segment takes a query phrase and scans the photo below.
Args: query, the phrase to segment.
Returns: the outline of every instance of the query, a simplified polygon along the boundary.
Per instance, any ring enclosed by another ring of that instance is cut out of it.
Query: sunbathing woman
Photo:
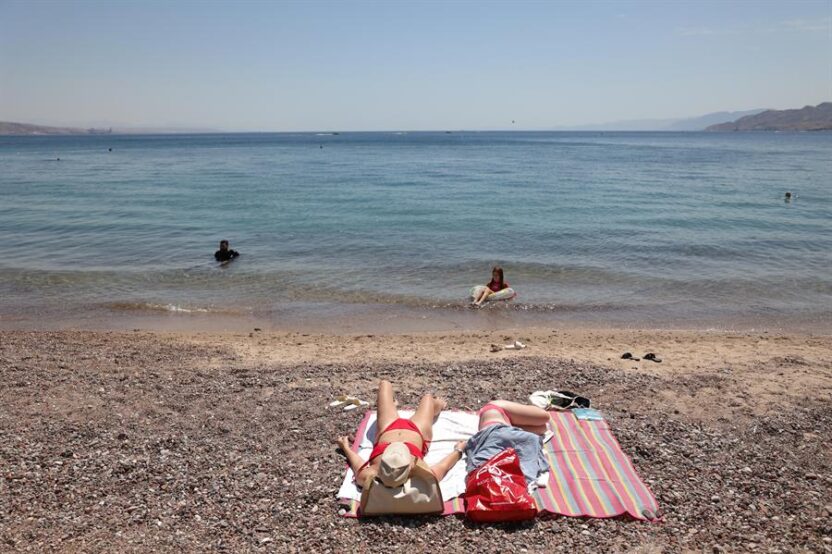
[[[549,415],[546,411],[538,407],[502,400],[496,400],[488,403],[479,410],[479,431],[468,440],[465,450],[467,461],[465,470],[469,473],[482,465],[495,455],[510,447],[514,448],[519,458],[523,473],[528,483],[534,482],[547,468],[543,452],[543,436],[546,432]]]
[[[480,307],[491,295],[507,288],[509,288],[509,284],[504,279],[503,269],[497,265],[492,268],[492,280],[483,288],[481,290],[476,298],[474,298],[473,304]]]
[[[433,474],[439,483],[445,475],[461,458],[465,443],[461,441],[454,446],[454,451],[432,467],[428,467],[424,461],[432,436],[433,422],[446,405],[444,400],[435,398],[430,394],[423,396],[414,415],[410,419],[400,418],[397,411],[392,385],[389,381],[382,380],[379,385],[377,400],[377,433],[374,446],[368,461],[364,461],[350,446],[349,437],[343,436],[338,438],[338,444],[345,454],[355,474],[357,485],[363,486],[373,479],[390,488],[401,486],[408,478],[412,469],[418,464],[427,469]]]

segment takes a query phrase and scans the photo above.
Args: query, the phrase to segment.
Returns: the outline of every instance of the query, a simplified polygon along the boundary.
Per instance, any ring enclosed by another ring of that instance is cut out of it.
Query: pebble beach
[[[832,404],[832,338],[758,334],[526,330],[515,332],[371,336],[314,335],[295,333],[180,334],[155,332],[2,331],[0,339],[0,550],[22,552],[116,552],[217,551],[237,552],[372,552],[385,543],[393,552],[418,548],[441,552],[551,552],[832,552]],[[556,517],[520,524],[474,525],[458,517],[353,521],[339,516],[336,495],[346,465],[332,443],[339,434],[353,434],[364,412],[329,409],[328,402],[343,393],[371,400],[379,378],[395,382],[402,405],[411,405],[427,390],[443,395],[454,409],[474,409],[493,397],[524,401],[532,390],[553,387],[575,390],[592,398],[661,507],[661,523]],[[662,363],[621,361],[619,352],[626,345],[648,345],[664,357]],[[529,346],[521,352],[489,351],[490,344],[518,337]]]

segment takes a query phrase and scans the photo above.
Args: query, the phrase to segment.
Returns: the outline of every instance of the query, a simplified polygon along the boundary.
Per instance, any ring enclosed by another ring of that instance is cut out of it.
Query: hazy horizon
[[[832,99],[832,4],[823,1],[662,4],[639,2],[477,4],[261,3],[201,4],[62,2],[8,2],[0,3],[0,120],[53,126],[190,129],[225,131],[314,131],[552,129],[634,120],[684,119],[722,111],[799,108]]]

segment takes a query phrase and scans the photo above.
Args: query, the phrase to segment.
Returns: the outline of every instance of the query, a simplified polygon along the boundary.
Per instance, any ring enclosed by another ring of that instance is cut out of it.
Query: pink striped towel
[[[657,503],[650,491],[637,474],[631,462],[621,449],[605,420],[578,420],[572,412],[552,412],[550,418],[550,428],[555,435],[545,446],[544,451],[548,461],[550,472],[548,486],[540,489],[535,494],[540,510],[562,515],[607,518],[628,514],[634,518],[644,520],[656,519]]]

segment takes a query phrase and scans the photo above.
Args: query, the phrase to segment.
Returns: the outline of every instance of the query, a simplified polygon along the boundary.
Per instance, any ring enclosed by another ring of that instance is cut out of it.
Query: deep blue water
[[[552,318],[619,322],[669,321],[796,320],[829,324],[832,310],[832,134],[826,133],[456,133],[386,133],[37,137],[0,137],[0,226],[4,255],[0,262],[0,320],[41,313],[110,312],[159,308],[228,311],[278,318],[287,311],[325,318],[331,310],[369,306],[412,307],[428,314],[461,309],[470,286],[487,280],[491,265],[500,263],[519,297],[502,312],[538,312]],[[216,266],[211,256],[220,238],[227,238],[243,256],[225,269]],[[784,202],[786,190],[798,197]]]

